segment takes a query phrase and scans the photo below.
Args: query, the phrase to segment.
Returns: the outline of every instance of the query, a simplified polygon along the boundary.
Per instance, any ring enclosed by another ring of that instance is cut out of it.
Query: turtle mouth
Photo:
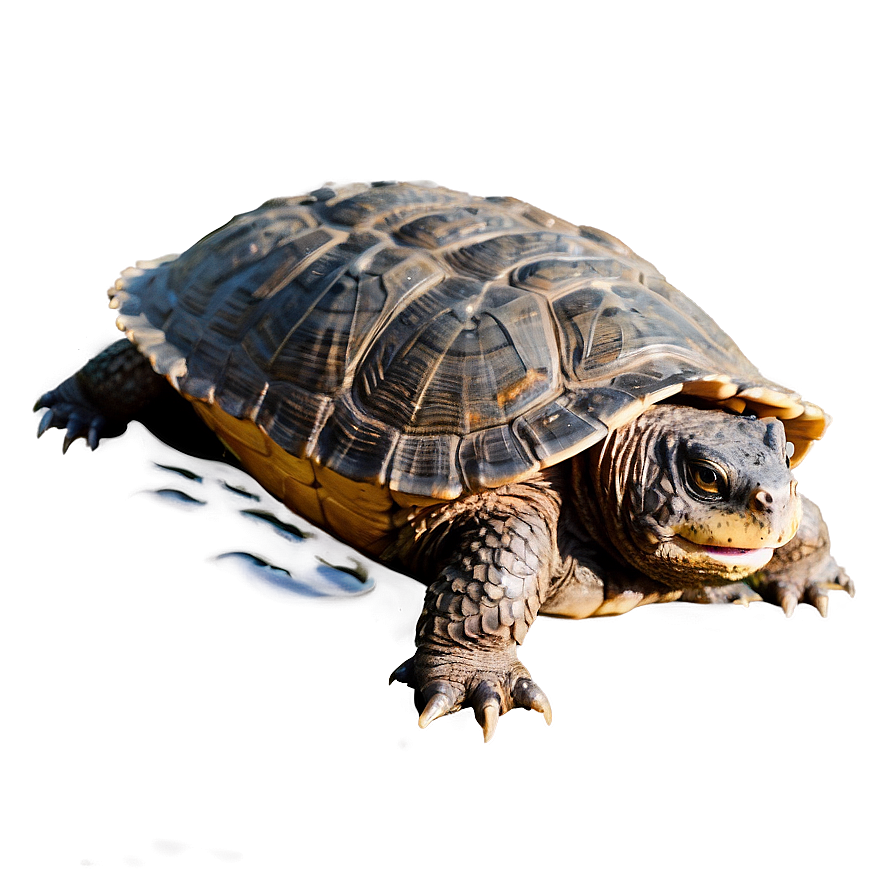
[[[771,560],[774,549],[770,547],[750,548],[745,548],[697,543],[678,535],[674,539],[690,554],[702,554],[726,566],[748,567],[757,569],[765,565]]]

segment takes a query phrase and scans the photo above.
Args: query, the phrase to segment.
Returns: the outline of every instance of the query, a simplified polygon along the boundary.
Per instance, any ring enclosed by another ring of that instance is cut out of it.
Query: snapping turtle
[[[200,420],[266,490],[300,514],[361,550],[410,573],[428,585],[413,655],[391,677],[413,687],[421,728],[442,715],[471,705],[488,741],[500,714],[517,705],[552,717],[548,699],[516,656],[538,612],[579,618],[622,613],[642,604],[682,599],[703,602],[763,599],[779,604],[789,616],[801,600],[826,613],[828,588],[854,589],[830,554],[827,530],[816,506],[799,496],[791,470],[827,427],[822,410],[764,378],[711,319],[622,242],[597,229],[575,226],[513,198],[479,198],[427,184],[379,183],[316,190],[306,196],[273,200],[219,228],[184,253],[127,269],[109,292],[126,340],[116,342],[36,403],[47,410],[39,428],[66,428],[64,448],[81,436],[95,449],[101,437],[121,434],[130,419],[152,420],[175,441],[194,436]]]

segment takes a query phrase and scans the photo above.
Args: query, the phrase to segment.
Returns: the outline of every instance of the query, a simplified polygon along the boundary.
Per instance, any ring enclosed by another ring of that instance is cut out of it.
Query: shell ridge
[[[346,264],[339,268],[328,276],[326,287],[308,300],[299,316],[285,334],[267,362],[271,368],[275,365],[285,348],[292,340],[294,335],[327,297],[330,291],[338,281],[340,276],[344,275],[350,266]]]
[[[375,408],[379,404],[375,399],[379,394],[381,404],[384,394],[395,390],[392,381],[399,373],[408,370],[407,358],[428,335],[428,330],[418,326],[396,349],[393,355],[383,364],[383,357],[374,360],[369,354],[363,367],[375,367],[371,372],[375,379],[366,378],[364,396],[355,389],[365,380],[363,376],[356,379],[352,392],[357,406],[365,408]],[[409,402],[414,403],[409,417],[402,422],[405,427],[409,426],[422,405],[426,390],[438,372],[439,362],[431,358],[426,368],[423,380],[416,381],[413,385],[420,386],[408,394]],[[450,315],[453,309],[449,306],[440,308],[428,319],[430,326],[440,319]],[[445,346],[440,357],[444,357]]]
[[[393,326],[398,318],[415,300],[428,293],[433,289],[442,284],[449,275],[448,271],[443,268],[439,279],[428,282],[424,280],[416,284],[408,291],[398,296],[393,297],[388,310],[384,308],[381,312],[379,318],[356,350],[357,357],[352,360],[346,369],[346,375],[350,370],[352,383],[357,382],[356,374],[371,363],[371,353],[374,347],[384,333]],[[379,278],[382,283],[381,274]]]
[[[254,422],[284,451],[296,450],[342,476],[381,485],[426,489],[440,498],[458,488],[493,487],[558,462],[595,443],[645,407],[678,394],[727,409],[780,416],[799,460],[828,423],[823,411],[763,376],[710,316],[619,240],[593,228],[579,227],[515,199],[477,197],[427,184],[390,183],[324,188],[301,197],[273,201],[237,217],[183,253],[128,268],[109,293],[121,329],[176,389]],[[515,306],[511,289],[532,302]]]
[[[521,265],[544,260],[567,257],[555,247],[549,248],[545,247],[544,251],[514,258],[505,264],[489,268],[475,265],[480,256],[470,257],[470,253],[464,254],[465,250],[483,246],[489,240],[480,240],[466,243],[455,250],[455,246],[445,247],[443,254],[447,263],[456,271],[465,276],[472,276],[483,281],[492,282],[501,279],[508,280],[511,272]],[[552,233],[540,230],[525,230],[518,233],[490,235],[494,240],[506,236],[527,236],[545,234],[564,237],[571,236],[570,245],[584,247],[574,236],[559,232]],[[576,259],[585,256],[575,254]]]
[[[388,483],[387,472],[400,435],[399,430],[379,420],[360,413],[349,390],[332,399],[332,407],[319,428],[313,449],[306,451],[307,456],[316,463],[340,475],[384,486]],[[381,435],[376,441],[377,451],[369,451],[363,441],[364,434],[359,426],[353,424],[350,431],[340,425],[343,417],[349,421],[363,419],[371,431],[379,431]],[[357,468],[363,460],[369,466],[363,475],[358,473]]]

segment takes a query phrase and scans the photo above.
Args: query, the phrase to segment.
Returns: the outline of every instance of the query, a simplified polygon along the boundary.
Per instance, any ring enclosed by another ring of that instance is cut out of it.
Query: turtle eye
[[[727,484],[727,479],[723,471],[713,463],[702,461],[689,461],[687,465],[688,478],[691,485],[699,496],[720,497],[723,493]]]

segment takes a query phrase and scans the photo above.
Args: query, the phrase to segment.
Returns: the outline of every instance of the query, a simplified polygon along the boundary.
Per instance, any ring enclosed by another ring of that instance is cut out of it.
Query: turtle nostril
[[[763,489],[755,489],[750,497],[750,505],[753,510],[757,512],[767,512],[772,509],[774,500],[771,494],[767,491]]]

